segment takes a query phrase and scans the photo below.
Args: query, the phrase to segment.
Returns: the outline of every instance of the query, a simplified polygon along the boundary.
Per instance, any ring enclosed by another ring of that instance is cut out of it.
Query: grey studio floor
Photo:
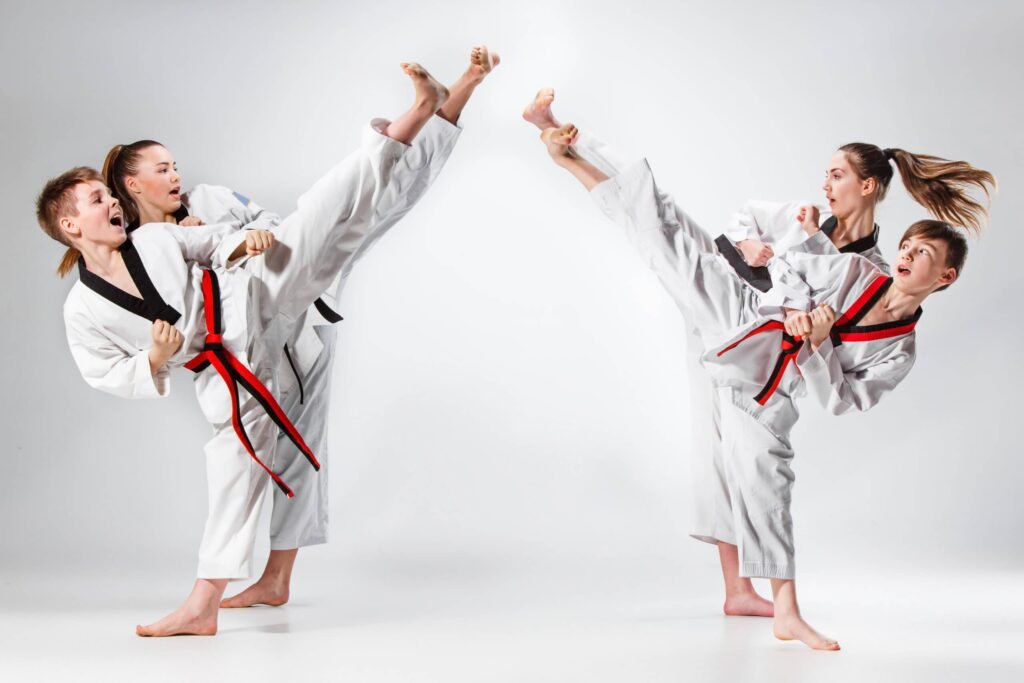
[[[713,566],[689,568],[678,577],[653,568],[645,576],[630,567],[630,581],[621,581],[621,568],[560,564],[505,572],[469,565],[459,572],[363,572],[328,566],[311,550],[297,575],[292,600],[286,607],[222,611],[219,636],[212,638],[139,639],[132,634],[135,622],[157,617],[180,598],[188,577],[107,578],[50,574],[4,576],[0,626],[1,678],[6,681],[214,681],[248,680],[463,681],[1024,681],[1024,595],[1021,572],[930,573],[925,581],[910,573],[811,577],[802,582],[805,613],[843,644],[841,653],[819,653],[773,639],[766,619],[723,617],[718,611],[719,589]]]

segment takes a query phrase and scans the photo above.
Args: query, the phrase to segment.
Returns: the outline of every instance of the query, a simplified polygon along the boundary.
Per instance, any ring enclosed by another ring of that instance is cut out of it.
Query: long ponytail
[[[893,175],[893,169],[890,160],[894,161],[907,191],[913,199],[938,219],[962,226],[976,233],[980,232],[988,216],[987,204],[983,204],[968,193],[970,189],[981,190],[988,201],[997,184],[992,173],[976,168],[964,161],[953,161],[935,156],[911,153],[897,148],[882,148],[866,143],[851,143],[838,148],[845,153],[852,166],[861,178],[875,178],[879,185],[878,202],[884,198]]]

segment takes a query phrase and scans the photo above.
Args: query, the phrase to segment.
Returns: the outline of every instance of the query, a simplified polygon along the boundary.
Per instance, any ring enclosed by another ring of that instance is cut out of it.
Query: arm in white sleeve
[[[751,200],[733,214],[724,233],[734,243],[749,239],[754,239],[771,245],[798,242],[802,239],[797,233],[802,231],[797,219],[800,207],[809,204],[809,202],[774,202]]]
[[[240,263],[242,258],[231,262],[230,256],[240,244],[245,241],[245,231],[239,229],[239,222],[231,222],[191,227],[183,227],[169,224],[164,226],[177,243],[180,249],[184,260],[208,267],[226,267]]]
[[[914,359],[912,341],[908,342],[910,346],[902,345],[893,354],[876,364],[855,372],[844,372],[830,339],[826,339],[816,351],[812,351],[810,344],[805,344],[797,355],[796,362],[807,384],[808,392],[830,413],[840,415],[854,411],[866,411],[879,402],[881,398],[903,380],[912,368]]]
[[[82,316],[65,312],[66,332],[72,356],[86,382],[94,388],[125,398],[154,398],[166,396],[169,392],[169,371],[165,363],[155,374],[151,372],[148,349],[131,355],[117,346]]]

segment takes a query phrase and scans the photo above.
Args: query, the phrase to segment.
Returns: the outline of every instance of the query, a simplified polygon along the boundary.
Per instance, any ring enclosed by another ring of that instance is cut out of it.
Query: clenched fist
[[[769,245],[760,241],[752,239],[739,241],[736,245],[748,265],[755,267],[760,267],[765,265],[770,258],[774,256],[774,251]]]
[[[245,251],[248,256],[256,256],[261,254],[271,247],[274,243],[274,236],[272,232],[265,230],[248,230],[245,235]]]
[[[199,217],[190,215],[181,220],[179,223],[180,226],[189,227],[196,227],[201,226],[205,224]]]
[[[822,304],[816,308],[810,313],[811,327],[809,338],[813,350],[816,350],[824,341],[828,337],[836,319],[835,311],[828,304]]]
[[[803,229],[809,237],[820,231],[819,225],[820,215],[818,208],[812,205],[806,205],[800,207],[797,219]]]
[[[153,345],[149,353],[150,366],[153,375],[163,366],[169,358],[175,354],[182,345],[183,338],[179,330],[167,321],[157,320],[151,328],[151,334]]]

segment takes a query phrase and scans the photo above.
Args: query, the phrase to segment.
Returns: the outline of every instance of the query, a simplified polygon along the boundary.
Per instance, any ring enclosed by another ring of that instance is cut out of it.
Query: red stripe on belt
[[[236,434],[248,453],[269,475],[277,486],[289,497],[294,497],[294,491],[258,457],[242,423],[238,387],[242,386],[264,409],[273,422],[284,432],[318,472],[321,466],[310,449],[271,393],[250,370],[222,345],[222,336],[219,287],[216,276],[212,270],[204,270],[203,277],[204,310],[208,332],[201,352],[185,364],[186,368],[198,373],[211,364],[224,381],[230,393],[232,404],[232,424]]]
[[[803,338],[799,336],[794,337],[785,332],[785,324],[779,321],[770,320],[755,328],[740,339],[726,347],[717,353],[718,357],[735,348],[743,342],[758,334],[777,330],[782,332],[782,348],[779,356],[766,384],[755,397],[755,401],[761,405],[765,404],[775,392],[788,365],[795,360],[796,355],[803,343]]]

